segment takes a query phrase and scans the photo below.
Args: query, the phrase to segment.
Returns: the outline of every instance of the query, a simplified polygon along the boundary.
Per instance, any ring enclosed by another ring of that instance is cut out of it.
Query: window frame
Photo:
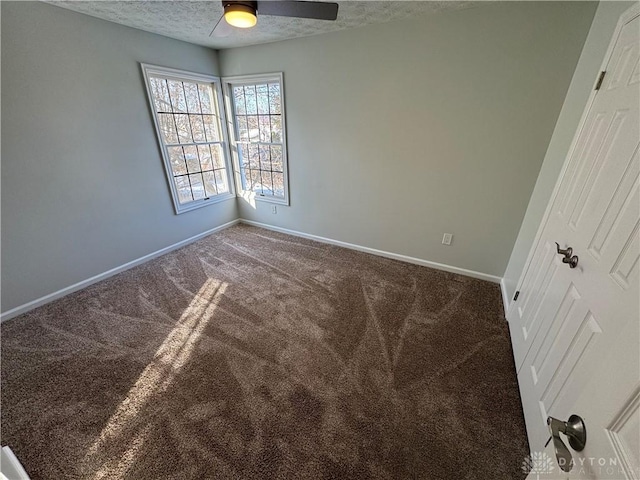
[[[235,184],[237,195],[252,200],[289,206],[290,202],[287,141],[286,111],[284,77],[283,72],[254,74],[222,77],[222,86],[226,112],[227,126],[226,130],[229,136],[229,148],[233,165]],[[280,101],[282,132],[282,151],[284,198],[262,195],[250,190],[244,190],[242,183],[242,174],[239,159],[236,134],[238,127],[233,101],[232,85],[254,85],[277,81],[280,87]]]
[[[229,147],[229,136],[227,130],[227,123],[221,78],[216,76],[198,73],[162,66],[140,63],[144,79],[148,103],[153,121],[158,144],[160,148],[166,175],[170,190],[175,212],[179,214],[231,199],[236,197],[235,181],[232,177],[234,169]],[[150,85],[150,76],[155,76],[180,81],[203,83],[210,84],[215,97],[215,101],[219,120],[221,142],[206,142],[202,144],[220,143],[224,159],[226,181],[230,191],[220,194],[182,204],[180,202],[168,151],[160,129],[152,91]]]

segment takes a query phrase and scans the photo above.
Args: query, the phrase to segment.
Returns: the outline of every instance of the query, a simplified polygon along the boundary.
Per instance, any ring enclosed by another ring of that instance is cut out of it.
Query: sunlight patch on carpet
[[[208,279],[185,310],[176,325],[155,353],[153,361],[146,367],[106,425],[97,439],[86,454],[84,461],[99,453],[108,442],[117,442],[133,418],[141,412],[153,396],[166,390],[178,374],[188,362],[202,333],[210,321],[228,285],[214,279]],[[141,449],[150,427],[146,427],[135,434],[135,440],[131,443],[122,457],[105,463],[92,475],[94,479],[112,478],[115,474],[118,478],[122,478],[137,459],[136,453]]]

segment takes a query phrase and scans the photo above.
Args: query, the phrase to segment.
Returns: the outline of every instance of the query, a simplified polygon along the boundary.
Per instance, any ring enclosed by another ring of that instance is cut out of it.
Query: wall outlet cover
[[[443,235],[442,244],[450,246],[452,242],[453,234],[447,233],[446,233]]]

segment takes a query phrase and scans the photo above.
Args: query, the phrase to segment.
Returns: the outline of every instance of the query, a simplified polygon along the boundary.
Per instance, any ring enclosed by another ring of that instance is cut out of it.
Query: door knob
[[[570,246],[565,249],[561,249],[559,243],[557,242],[555,242],[557,247],[557,253],[563,255],[568,258],[572,256],[573,252],[573,250]]]
[[[565,422],[550,416],[547,419],[547,424],[552,437],[548,440],[553,440],[556,457],[559,466],[565,472],[570,472],[574,464],[571,453],[562,440],[560,436],[561,433],[568,437],[569,444],[574,451],[582,451],[586,444],[586,427],[582,418],[574,414],[569,417],[568,421]]]
[[[579,258],[580,257],[573,255],[573,249],[569,246],[565,249],[561,249],[559,243],[555,241],[557,248],[557,253],[563,255],[562,262],[569,265],[571,269],[575,268],[578,264]]]
[[[572,257],[566,256],[561,259],[563,263],[569,264],[570,268],[574,269],[578,265],[579,257],[575,255],[571,256]]]

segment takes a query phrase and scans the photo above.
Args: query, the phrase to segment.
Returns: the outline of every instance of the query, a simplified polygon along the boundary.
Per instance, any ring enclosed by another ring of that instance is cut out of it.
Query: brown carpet
[[[382,258],[251,227],[238,225],[5,323],[2,327],[2,443],[10,445],[34,479],[246,479],[522,479],[521,465],[528,449],[507,327],[502,311],[499,287],[491,283]]]

